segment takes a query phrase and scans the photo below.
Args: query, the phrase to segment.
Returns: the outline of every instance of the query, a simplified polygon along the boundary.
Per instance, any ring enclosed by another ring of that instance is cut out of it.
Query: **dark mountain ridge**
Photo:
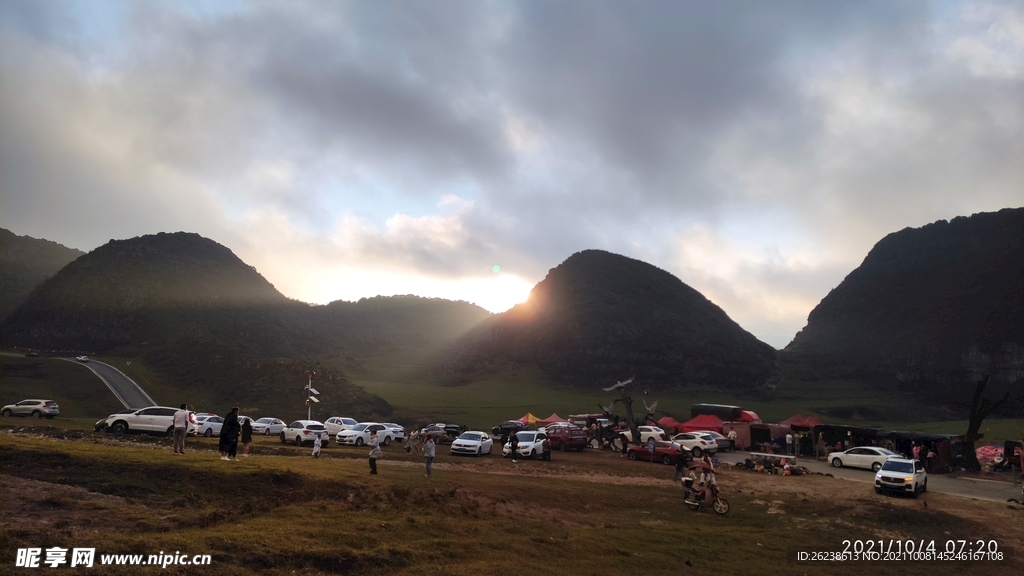
[[[785,349],[785,356],[821,376],[861,378],[878,383],[890,383],[921,398],[962,407],[963,402],[970,402],[974,380],[982,374],[991,374],[988,396],[1000,396],[1006,391],[1017,397],[1024,388],[1024,209],[1018,208],[940,221],[915,229],[908,228],[888,235],[874,246],[863,262],[810,313],[807,325]],[[1024,415],[1021,399],[1006,409]]]
[[[492,318],[459,341],[439,369],[444,374],[461,376],[497,370],[508,364],[538,365],[550,379],[576,387],[596,387],[634,376],[647,388],[661,390],[683,389],[698,386],[714,386],[734,390],[753,390],[766,384],[775,374],[775,350],[741,328],[718,307],[673,275],[644,262],[599,250],[588,250],[576,253],[554,269],[532,291],[527,302]]]
[[[19,236],[8,230],[0,228],[0,320],[6,317],[19,306],[34,288],[68,264],[85,253],[48,240],[37,239],[26,236]]]

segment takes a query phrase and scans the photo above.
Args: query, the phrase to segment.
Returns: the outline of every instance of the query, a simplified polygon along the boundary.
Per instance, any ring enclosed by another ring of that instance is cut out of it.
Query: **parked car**
[[[206,437],[219,436],[221,432],[225,418],[216,415],[212,415],[204,418],[201,423],[197,421],[198,429],[198,434]],[[240,425],[246,420],[253,421],[248,416],[240,415],[237,418]]]
[[[546,437],[545,433],[537,431],[521,431],[514,434],[518,440],[518,454],[523,457],[535,458],[543,452],[543,442]],[[511,441],[503,446],[503,455],[508,455],[511,450]]]
[[[450,451],[451,455],[462,454],[475,455],[490,454],[492,450],[493,442],[487,433],[480,431],[466,431],[453,441]]]
[[[884,464],[888,459],[898,455],[886,449],[875,446],[860,446],[843,451],[830,453],[828,457],[830,465],[837,468],[850,467],[867,468],[877,472]]]
[[[544,432],[547,436],[553,449],[557,449],[561,451],[572,450],[583,451],[587,444],[587,436],[583,429],[576,425],[566,422],[561,422],[548,425],[544,427]]]
[[[339,445],[347,445],[362,446],[369,442],[370,434],[371,431],[376,431],[380,445],[385,446],[389,445],[394,439],[394,435],[392,431],[383,424],[374,422],[362,422],[349,429],[340,431],[336,436],[337,441]]]
[[[627,453],[627,457],[631,460],[657,461],[667,465],[676,463],[683,452],[678,445],[673,442],[665,441],[654,441],[655,452],[651,454],[646,443],[642,445],[635,445],[628,448]]]
[[[927,475],[922,462],[900,457],[892,457],[885,461],[875,475],[875,493],[894,492],[908,494],[914,498],[927,491]]]
[[[267,417],[256,420],[252,425],[254,434],[261,434],[265,435],[278,434],[286,427],[285,423],[281,420],[276,418]]]
[[[93,429],[97,432],[103,432],[107,431],[108,425],[108,420],[114,416],[117,415],[129,414],[134,413],[137,409],[126,409],[104,418],[96,422]]]
[[[644,425],[638,427],[641,443],[645,443],[649,439],[653,437],[656,441],[668,441],[669,439],[668,435],[660,427]],[[628,429],[628,428],[618,433],[624,434],[629,441],[632,442],[632,431]]]
[[[449,427],[447,425],[438,423],[439,424],[432,424],[420,430],[420,435],[432,437],[437,444],[450,443],[461,434],[458,433],[452,434]]]
[[[694,457],[699,458],[705,453],[714,454],[717,450],[717,444],[712,437],[703,437],[700,433],[691,432],[683,432],[672,437],[671,441],[676,444],[681,448],[689,451]]]
[[[297,447],[305,443],[313,443],[318,434],[321,438],[321,446],[326,447],[329,443],[329,434],[322,422],[310,420],[298,420],[291,423],[280,432],[279,437],[282,444],[293,441]]]
[[[180,409],[160,406],[152,406],[126,413],[119,413],[109,416],[106,423],[106,429],[110,432],[117,434],[131,433],[135,432],[162,433],[169,436],[173,435],[173,416]]]
[[[396,423],[384,423],[384,427],[385,426],[390,429],[393,435],[393,441],[400,442],[404,442],[406,435],[406,431],[404,427]]]
[[[709,436],[715,441],[718,452],[732,451],[732,445],[728,438],[719,433],[712,431],[697,431],[697,433]]]
[[[330,434],[337,435],[337,433],[343,430],[349,429],[359,423],[355,419],[346,417],[332,417],[324,422],[325,427]]]
[[[529,429],[528,425],[518,420],[509,420],[498,425],[492,428],[491,432],[492,436],[500,437],[506,434],[512,434]]]
[[[59,407],[54,401],[41,399],[27,399],[11,405],[7,405],[0,409],[0,413],[5,417],[15,416],[40,418],[44,417],[51,419],[59,414]]]

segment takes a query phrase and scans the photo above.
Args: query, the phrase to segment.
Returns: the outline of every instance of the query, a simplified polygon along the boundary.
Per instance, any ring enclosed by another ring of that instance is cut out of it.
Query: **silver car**
[[[29,399],[10,405],[4,406],[0,412],[5,417],[18,416],[40,418],[44,417],[51,419],[59,414],[58,406],[53,400],[33,399]]]
[[[276,418],[267,417],[261,418],[252,423],[253,431],[254,434],[273,435],[279,434],[286,426],[282,420]]]

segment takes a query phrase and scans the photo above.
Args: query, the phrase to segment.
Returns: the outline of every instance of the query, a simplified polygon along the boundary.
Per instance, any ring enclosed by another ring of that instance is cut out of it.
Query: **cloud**
[[[865,3],[679,4],[457,2],[449,5],[342,2],[183,4],[6,2],[0,9],[0,226],[88,250],[110,239],[178,229],[198,232],[229,246],[291,296],[315,301],[422,290],[434,295],[515,293],[516,282],[533,283],[576,250],[600,248],[637,257],[668,270],[710,296],[747,329],[778,344],[801,327],[810,309],[888,232],[945,218],[1021,204],[1024,181],[1020,95],[1024,86],[1024,10],[1016,3]]]

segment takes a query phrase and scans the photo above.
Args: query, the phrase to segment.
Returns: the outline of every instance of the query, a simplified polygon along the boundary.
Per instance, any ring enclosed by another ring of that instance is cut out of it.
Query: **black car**
[[[527,430],[529,429],[528,425],[518,420],[510,420],[491,428],[492,436],[497,437],[502,437],[506,434],[514,434],[520,431]]]

